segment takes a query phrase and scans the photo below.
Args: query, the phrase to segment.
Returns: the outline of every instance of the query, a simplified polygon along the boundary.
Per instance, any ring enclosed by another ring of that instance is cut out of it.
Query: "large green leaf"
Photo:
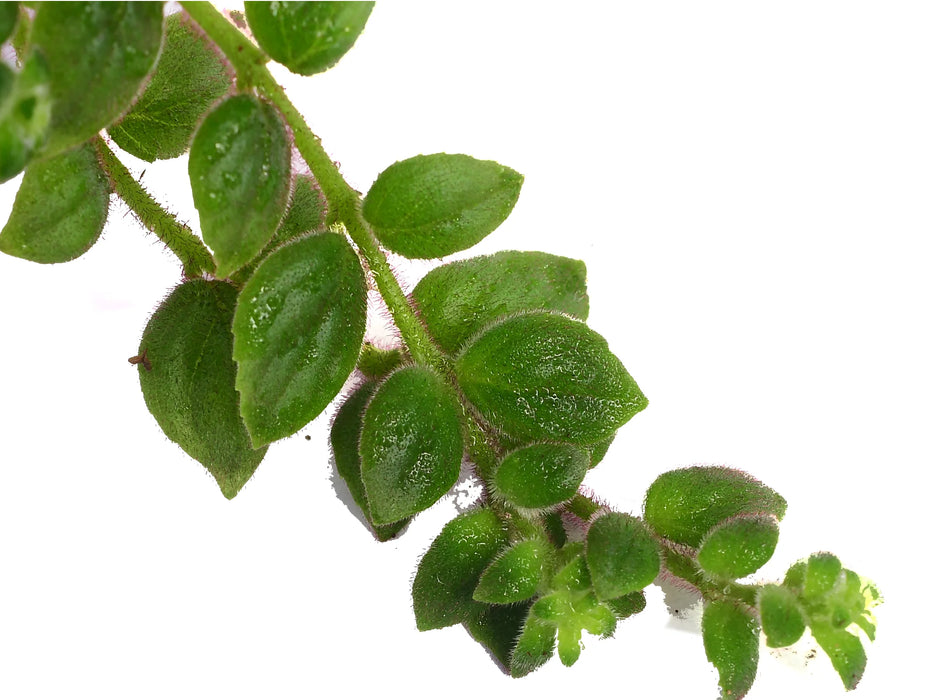
[[[353,45],[362,31],[375,3],[370,2],[244,2],[247,21],[260,47],[274,60],[288,67],[292,72],[304,75],[310,75],[322,72],[333,66]]]
[[[12,34],[16,24],[19,13],[19,2],[0,2],[0,44],[4,43]]]
[[[413,515],[431,506],[453,486],[459,474],[463,451],[463,443],[460,406],[451,388],[433,370],[419,366],[408,366],[395,371],[379,386],[366,411],[360,441],[361,467],[374,524],[388,524]]]
[[[739,515],[728,519],[713,527],[702,540],[697,557],[698,562],[706,573],[719,578],[736,579],[750,575],[770,560],[777,544],[779,533],[777,519],[771,514],[752,513]]]
[[[604,339],[581,322],[559,314],[532,312],[503,320],[472,340],[456,361],[456,371],[463,392],[491,425],[516,438],[532,441],[552,440],[576,444],[591,444],[605,439],[647,405],[647,401],[635,382],[618,359],[613,355]]]
[[[318,415],[335,397],[352,371],[359,353],[365,328],[366,290],[364,274],[357,256],[343,235],[325,232],[297,240],[278,249],[262,262],[242,290],[233,323],[235,341],[233,354],[238,366],[236,385],[241,397],[241,413],[256,447],[293,434]]]
[[[607,601],[634,593],[644,588],[652,582],[660,571],[660,556],[658,547],[647,528],[637,519],[624,513],[608,513],[599,517],[590,525],[586,537],[586,560],[595,593],[601,601]]]
[[[221,57],[201,32],[184,13],[176,13],[167,17],[164,45],[153,74],[145,90],[127,114],[115,125],[108,129],[109,134],[122,149],[137,157],[150,162],[179,156],[187,150],[198,122],[204,113],[231,88],[232,82],[230,72]]]
[[[338,411],[332,424],[330,438],[337,471],[346,483],[352,497],[372,526],[377,538],[382,542],[392,538],[408,524],[409,520],[405,519],[392,524],[379,526],[373,525],[368,500],[362,478],[359,443],[365,409],[377,386],[376,381],[367,381],[352,393]]]
[[[524,627],[530,606],[530,602],[512,605],[482,605],[472,609],[463,624],[466,629],[475,640],[484,646],[502,667],[509,673],[514,646]]]
[[[51,129],[42,153],[43,157],[59,153],[87,140],[112,123],[127,110],[154,65],[160,49],[162,37],[163,11],[161,2],[39,2],[29,44],[40,49],[47,60],[51,76],[51,91],[53,102]]]
[[[551,547],[543,541],[528,539],[512,545],[498,556],[483,573],[473,594],[474,599],[481,602],[501,604],[516,603],[530,599],[536,592],[551,557]]]
[[[724,600],[717,600],[705,604],[702,620],[702,635],[707,657],[719,673],[719,683],[722,693],[720,697],[738,700],[747,694],[756,677],[759,654],[759,630],[757,620],[751,612],[730,601]]]
[[[498,227],[507,217],[517,201],[523,179],[517,172],[492,161],[480,161],[464,154],[443,154],[421,155],[395,163],[378,176],[365,198],[362,211],[364,217],[371,225],[379,241],[387,248],[409,258],[432,258],[445,256],[473,246]]]
[[[588,313],[588,299],[586,291],[586,269],[582,261],[540,252],[504,251],[493,255],[452,262],[431,270],[413,290],[412,297],[433,338],[442,348],[451,353],[455,352],[474,334],[492,322],[521,311],[544,310],[563,312],[585,321]]]
[[[55,157],[32,163],[27,169],[16,197],[10,218],[0,234],[0,251],[39,263],[62,263],[76,258],[88,250],[100,236],[108,214],[110,185],[100,166],[94,146],[87,144]]]
[[[282,120],[275,108],[250,95],[238,95],[226,99],[211,111],[201,124],[192,143],[188,166],[194,203],[198,211],[204,240],[212,247],[217,264],[217,277],[226,277],[256,257],[273,236],[286,208],[290,186],[290,161],[288,137]]]
[[[461,515],[449,522],[433,542],[419,564],[412,588],[413,604],[418,630],[436,629],[466,621],[472,615],[483,606],[472,599],[472,595],[481,574],[499,550],[506,546],[508,542],[505,526],[494,512],[485,508],[480,508]]]
[[[508,454],[502,461],[493,477],[492,486],[497,497],[521,508],[530,509],[541,509],[556,505],[572,498],[583,480],[589,466],[589,453],[582,448],[572,445],[559,445],[548,443],[541,443],[521,447]]]
[[[149,321],[140,343],[139,377],[146,404],[166,435],[209,470],[227,498],[233,498],[253,473],[265,454],[267,448],[253,449],[248,434],[240,416],[235,381],[236,370],[232,356],[233,338],[231,327],[237,296],[237,290],[229,283],[199,279],[182,283],[166,298]]]
[[[22,70],[18,74],[0,63],[0,184],[19,174],[45,141],[51,121],[52,109],[50,80],[47,64],[41,53],[33,52],[25,59]]]
[[[658,477],[648,489],[644,504],[645,521],[658,535],[692,547],[699,547],[705,535],[715,526],[724,520],[745,513],[762,513],[774,515],[780,521],[786,509],[786,502],[779,494],[742,471],[730,468],[697,466],[670,471]]]

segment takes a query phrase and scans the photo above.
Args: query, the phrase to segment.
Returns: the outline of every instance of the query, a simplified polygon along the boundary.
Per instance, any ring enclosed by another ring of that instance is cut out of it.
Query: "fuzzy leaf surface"
[[[42,152],[43,157],[54,155],[84,142],[112,123],[127,110],[157,60],[162,40],[163,11],[161,2],[43,2],[38,5],[29,44],[41,50],[48,63],[51,79],[52,110],[50,134]]]
[[[632,377],[609,349],[604,338],[579,321],[555,313],[531,312],[503,320],[473,339],[456,361],[456,371],[463,393],[492,426],[516,438],[531,441],[554,441],[586,445],[604,440],[646,406],[647,401]]]
[[[412,297],[433,338],[447,353],[455,353],[469,338],[489,324],[502,318],[522,311],[539,310],[562,312],[583,320],[587,317],[589,304],[586,288],[586,268],[582,261],[540,252],[504,251],[492,255],[452,262],[433,269],[413,288]]]
[[[363,216],[371,225],[378,239],[386,248],[409,258],[437,258],[470,248],[498,227],[507,217],[517,201],[523,179],[517,172],[492,161],[480,161],[464,154],[441,154],[420,155],[394,164],[380,174],[365,197],[362,210]]]
[[[311,75],[325,71],[333,66],[350,50],[362,31],[374,6],[374,2],[244,2],[247,21],[260,47],[274,60],[284,65],[296,74]]]
[[[819,645],[829,656],[833,666],[841,678],[846,690],[854,690],[863,675],[867,662],[867,658],[863,644],[857,635],[828,623],[812,623],[811,628],[814,637]]]
[[[419,630],[435,629],[463,622],[482,605],[472,599],[473,592],[482,573],[499,550],[508,544],[506,529],[495,513],[484,507],[457,516],[445,526],[421,560],[413,584],[412,595],[417,626]]]
[[[346,400],[337,413],[331,428],[330,439],[338,474],[345,480],[353,500],[360,508],[380,541],[386,541],[394,537],[408,524],[409,520],[404,519],[396,523],[379,526],[373,525],[368,500],[362,478],[359,444],[365,410],[377,386],[375,381],[368,381],[362,385]]]
[[[738,700],[747,694],[756,677],[759,654],[759,629],[757,621],[752,614],[729,601],[717,600],[705,604],[702,620],[702,635],[707,658],[719,672],[719,683],[721,690],[721,697]]]
[[[288,137],[280,115],[273,107],[250,95],[238,95],[226,99],[211,111],[198,128],[191,146],[188,168],[194,202],[198,211],[204,240],[212,248],[217,264],[217,277],[226,277],[256,257],[273,236],[285,212],[290,186],[290,161]]]
[[[588,529],[586,537],[586,560],[594,590],[601,601],[608,601],[640,591],[652,582],[660,571],[660,556],[658,547],[647,528],[637,519],[624,513],[608,513],[597,518]]]
[[[40,53],[32,52],[25,60],[21,71],[17,73],[0,63],[0,184],[19,174],[46,140],[52,114],[51,89],[47,63]]]
[[[773,648],[789,646],[798,641],[805,631],[806,625],[801,608],[795,595],[786,588],[772,584],[767,584],[761,588],[759,593],[758,606],[760,611],[762,630],[765,634],[768,646]]]
[[[589,467],[589,455],[584,449],[571,445],[560,445],[541,443],[518,448],[504,458],[493,477],[492,484],[498,497],[520,508],[537,509],[556,505],[572,498],[580,485]]]
[[[555,625],[539,619],[534,614],[530,614],[516,643],[511,657],[510,670],[512,677],[517,678],[524,677],[548,661],[554,653],[557,630]]]
[[[233,337],[231,328],[238,290],[228,283],[198,279],[182,283],[165,299],[149,321],[140,343],[139,354],[148,360],[138,364],[141,387],[147,406],[167,436],[208,469],[227,498],[233,498],[253,473],[265,454],[267,448],[253,449],[240,415],[235,382],[236,368],[232,357]]]
[[[365,328],[366,294],[364,274],[358,258],[343,235],[325,232],[297,240],[276,250],[260,264],[242,290],[233,323],[234,341],[233,355],[238,365],[236,387],[241,397],[241,412],[255,447],[293,434],[317,416],[335,397],[352,371],[359,353]]]
[[[167,17],[164,44],[153,74],[145,90],[127,114],[107,132],[124,151],[148,162],[177,157],[187,151],[198,122],[211,106],[231,89],[232,79],[224,62],[193,23],[181,12]]]
[[[536,540],[525,540],[512,545],[498,556],[483,573],[473,594],[474,599],[481,602],[500,604],[516,603],[527,600],[534,595],[541,580],[549,558],[550,547],[543,542]]]
[[[724,520],[745,513],[766,513],[781,519],[786,511],[786,502],[779,494],[740,470],[722,467],[705,467],[699,466],[670,471],[658,477],[647,490],[644,506],[645,521],[658,535],[695,548],[700,546],[704,536],[715,526]]]
[[[736,579],[750,575],[770,560],[777,544],[779,533],[777,521],[774,516],[766,514],[749,514],[735,516],[724,521],[715,526],[707,533],[702,542],[697,556],[699,564],[707,573],[719,578]]]
[[[502,667],[509,673],[514,646],[524,627],[530,606],[529,602],[516,605],[482,605],[473,609],[463,624],[474,640],[483,645]]]
[[[88,250],[100,236],[108,214],[110,186],[106,176],[100,167],[94,147],[87,144],[58,156],[29,164],[19,189],[9,220],[0,233],[0,251],[39,263],[60,263],[75,259]]]
[[[379,386],[365,413],[360,443],[362,477],[367,491],[373,522],[381,525],[395,522],[413,515],[431,506],[453,486],[459,475],[464,447],[460,417],[461,409],[453,392],[433,370],[419,366],[408,366],[395,371]]]

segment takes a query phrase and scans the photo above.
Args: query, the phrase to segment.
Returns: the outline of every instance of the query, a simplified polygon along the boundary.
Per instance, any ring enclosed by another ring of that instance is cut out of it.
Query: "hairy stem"
[[[204,272],[212,273],[215,268],[211,253],[189,227],[181,223],[171,214],[161,207],[131,174],[102,139],[98,136],[95,140],[100,161],[110,180],[113,190],[127,205],[142,225],[152,232],[182,261],[184,277],[191,278],[201,276]]]

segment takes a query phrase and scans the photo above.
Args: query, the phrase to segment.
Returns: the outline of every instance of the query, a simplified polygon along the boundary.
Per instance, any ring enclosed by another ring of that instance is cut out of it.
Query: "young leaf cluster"
[[[451,490],[467,463],[484,487],[480,502],[445,526],[419,563],[412,587],[415,621],[421,631],[461,624],[512,676],[525,676],[556,654],[569,667],[580,657],[583,632],[604,637],[646,606],[644,587],[667,576],[695,588],[703,600],[702,635],[707,658],[718,670],[723,697],[743,697],[756,677],[760,633],[772,647],[794,644],[808,626],[849,689],[855,687],[866,659],[856,628],[872,639],[877,589],[824,552],[792,566],[782,583],[758,585],[738,581],[758,571],[775,550],[785,499],[740,471],[699,466],[664,474],[647,490],[642,517],[610,511],[579,491],[587,473],[603,459],[618,430],[647,406],[647,398],[602,336],[586,324],[589,306],[583,262],[543,252],[507,251],[438,265],[405,296],[387,262],[385,250],[408,258],[437,259],[470,249],[506,220],[519,198],[524,177],[508,167],[462,154],[413,155],[388,166],[362,197],[348,185],[264,65],[272,59],[303,76],[332,68],[363,31],[373,3],[248,3],[234,22],[251,30],[253,43],[207,3],[182,3],[184,11],[165,16],[162,3],[73,3],[0,3],[0,42],[12,37],[20,65],[0,67],[0,182],[25,171],[10,219],[0,233],[0,251],[39,263],[63,263],[85,253],[100,237],[113,193],[180,258],[183,276],[148,320],[134,358],[145,404],[166,436],[209,471],[226,497],[233,498],[258,468],[270,444],[293,435],[323,413],[348,385],[329,435],[337,470],[379,541],[391,539]],[[107,141],[148,162],[188,154],[188,175],[200,226],[200,237],[155,203],[110,149]],[[401,334],[401,346],[381,349],[364,342],[369,287],[380,293]]]

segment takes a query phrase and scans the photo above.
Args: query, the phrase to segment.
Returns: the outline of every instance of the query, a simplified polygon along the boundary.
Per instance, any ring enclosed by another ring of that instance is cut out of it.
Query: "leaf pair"
[[[381,540],[393,536],[410,517],[431,506],[453,486],[459,476],[464,446],[462,434],[460,406],[452,390],[443,379],[432,370],[422,366],[409,365],[396,370],[380,383],[367,382],[342,405],[332,428],[331,439],[338,471],[347,482],[354,498],[374,527]],[[398,527],[385,529],[393,523],[402,523]]]

